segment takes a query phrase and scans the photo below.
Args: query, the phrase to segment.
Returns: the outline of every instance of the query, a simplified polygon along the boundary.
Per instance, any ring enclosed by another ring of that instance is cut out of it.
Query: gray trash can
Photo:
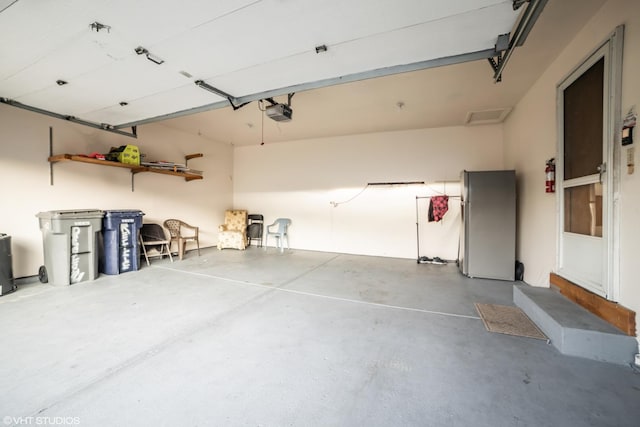
[[[4,295],[15,290],[16,288],[13,276],[12,267],[11,241],[11,237],[3,233],[0,233],[0,295]]]
[[[39,276],[41,282],[59,286],[68,285],[80,282],[93,280],[98,277],[98,236],[101,230],[103,212],[99,210],[66,210],[62,211],[50,211],[37,214],[43,236],[44,258],[45,265],[40,268]]]

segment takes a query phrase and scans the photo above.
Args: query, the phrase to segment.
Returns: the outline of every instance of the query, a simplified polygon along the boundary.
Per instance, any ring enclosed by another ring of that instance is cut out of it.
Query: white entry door
[[[559,245],[558,274],[595,293],[608,298],[612,298],[612,287],[611,278],[613,201],[612,192],[615,109],[612,97],[614,93],[616,68],[612,67],[613,37],[611,38],[558,86],[558,100],[559,148],[557,174],[557,185],[559,208]]]

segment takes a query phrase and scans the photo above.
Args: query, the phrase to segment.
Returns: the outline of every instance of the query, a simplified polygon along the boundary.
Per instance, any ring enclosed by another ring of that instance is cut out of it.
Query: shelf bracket
[[[188,160],[195,158],[198,158],[203,157],[203,153],[193,153],[195,154],[190,154],[185,156],[185,166],[189,167],[188,166]]]
[[[134,177],[137,173],[146,171],[148,169],[147,168],[140,166],[142,167],[131,169],[131,191],[133,192],[135,191],[134,182]]]

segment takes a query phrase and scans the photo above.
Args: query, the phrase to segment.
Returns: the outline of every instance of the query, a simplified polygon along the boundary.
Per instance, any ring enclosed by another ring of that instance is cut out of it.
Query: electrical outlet
[[[626,152],[627,156],[627,168],[628,166],[627,173],[630,175],[634,173],[635,167],[635,147],[629,147]]]

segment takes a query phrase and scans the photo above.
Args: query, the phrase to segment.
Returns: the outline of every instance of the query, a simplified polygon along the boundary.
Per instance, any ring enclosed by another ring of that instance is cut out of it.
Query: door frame
[[[556,160],[558,159],[556,169],[558,184],[556,194],[556,273],[612,301],[617,301],[619,297],[619,251],[619,238],[620,212],[619,205],[621,136],[619,130],[621,126],[622,66],[624,26],[620,25],[600,44],[594,49],[575,67],[561,79],[556,88],[557,146]],[[563,155],[564,151],[564,89],[577,78],[576,73],[582,74],[603,56],[605,60],[604,81],[604,95],[608,98],[604,105],[603,118],[603,137],[607,145],[602,159],[606,166],[606,186],[603,186],[603,195],[606,203],[603,207],[603,259],[602,292],[595,290],[587,284],[581,282],[580,278],[574,277],[561,270],[563,251],[564,213],[564,193],[561,180],[564,175]]]

